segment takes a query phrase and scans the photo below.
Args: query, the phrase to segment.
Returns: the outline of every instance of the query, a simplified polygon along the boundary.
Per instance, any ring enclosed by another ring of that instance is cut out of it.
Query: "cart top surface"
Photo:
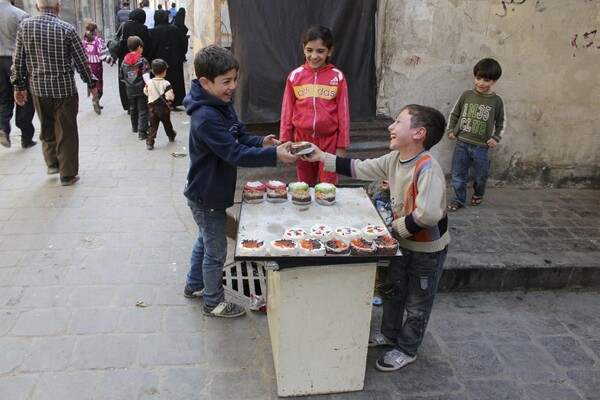
[[[235,254],[235,260],[252,260],[277,261],[292,264],[318,265],[347,263],[374,262],[380,259],[388,259],[396,256],[298,256],[288,257],[265,255],[256,255],[240,254],[239,245],[244,240],[262,240],[268,246],[271,242],[282,238],[286,230],[293,228],[301,228],[310,233],[312,226],[316,224],[326,225],[334,230],[339,227],[353,227],[361,230],[368,225],[384,225],[383,221],[363,188],[337,188],[335,204],[328,206],[320,205],[314,199],[314,188],[309,188],[313,201],[307,205],[295,205],[290,200],[280,203],[273,203],[266,201],[256,204],[242,203],[241,207]]]

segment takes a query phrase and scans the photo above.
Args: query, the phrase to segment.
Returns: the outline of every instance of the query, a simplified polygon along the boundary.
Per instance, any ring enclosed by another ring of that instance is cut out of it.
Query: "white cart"
[[[367,354],[375,273],[377,262],[381,257],[328,256],[318,257],[252,257],[242,256],[236,251],[236,260],[262,260],[268,263],[267,280],[267,314],[279,397],[358,391],[363,389]],[[313,224],[325,224],[334,229],[340,226],[351,226],[361,229],[370,224],[383,225],[382,221],[363,188],[338,188],[334,206],[322,206],[314,202],[307,206],[298,206],[290,202],[276,203],[242,204],[237,243],[245,239],[260,239],[268,243],[281,237],[287,228],[299,227],[309,231]]]

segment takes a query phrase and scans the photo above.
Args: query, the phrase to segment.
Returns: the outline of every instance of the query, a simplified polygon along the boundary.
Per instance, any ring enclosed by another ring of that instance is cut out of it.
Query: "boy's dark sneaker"
[[[244,307],[231,302],[225,300],[213,307],[210,307],[204,304],[203,310],[203,314],[208,316],[217,317],[231,318],[238,317],[244,315],[246,311]]]
[[[147,150],[153,150],[154,148],[154,146],[150,144],[147,144]]]
[[[169,142],[174,142],[175,140],[175,139],[177,132],[174,131],[172,136],[168,136]]]
[[[147,137],[147,132],[139,132],[138,135],[138,139],[141,140],[145,140]]]
[[[30,141],[22,142],[21,145],[23,149],[27,149],[32,147],[36,145],[37,143],[37,142],[32,140]]]
[[[136,127],[132,127],[132,132],[134,133],[138,133],[138,128]]]
[[[62,186],[68,186],[73,184],[79,180],[81,178],[77,175],[75,176],[61,176],[60,178],[60,182]]]
[[[382,357],[376,361],[376,367],[379,371],[388,372],[397,370],[402,368],[416,360],[416,356],[411,357],[396,349],[395,349],[388,352]]]
[[[184,296],[188,298],[199,298],[203,297],[204,292],[204,288],[197,290],[192,289],[190,286],[186,285],[184,289]]]

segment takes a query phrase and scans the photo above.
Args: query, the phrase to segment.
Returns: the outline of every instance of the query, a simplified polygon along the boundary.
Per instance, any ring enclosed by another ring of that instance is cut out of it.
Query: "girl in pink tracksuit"
[[[282,103],[280,137],[280,141],[307,141],[313,143],[324,151],[341,156],[346,156],[346,148],[350,146],[349,134],[350,122],[347,84],[344,74],[327,61],[333,50],[333,36],[328,28],[321,26],[308,28],[303,37],[303,48],[306,61],[303,65],[293,70],[288,76]],[[337,173],[323,171],[323,164],[307,162],[297,159],[298,180],[313,185],[319,182],[338,184]]]
[[[114,65],[114,60],[108,55],[106,46],[103,40],[98,37],[98,28],[96,24],[92,22],[88,22],[85,27],[83,46],[88,58],[89,66],[92,72],[98,80],[96,86],[98,95],[96,101],[93,101],[93,106],[94,110],[97,114],[101,114],[102,107],[100,106],[99,101],[103,94],[103,71],[102,62],[107,62],[110,66]]]

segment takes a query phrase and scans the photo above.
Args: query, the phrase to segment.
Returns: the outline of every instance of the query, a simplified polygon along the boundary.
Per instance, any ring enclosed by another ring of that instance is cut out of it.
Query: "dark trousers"
[[[139,95],[128,97],[130,116],[133,131],[139,132],[141,134],[145,134],[148,129],[148,113],[147,96],[143,94]]]
[[[166,104],[152,103],[148,105],[148,134],[146,142],[150,145],[154,145],[157,134],[159,123],[162,122],[167,135],[170,139],[174,139],[176,134],[170,119],[170,107]]]
[[[45,162],[48,167],[58,167],[61,176],[74,176],[78,174],[79,162],[78,154],[79,144],[77,117],[79,106],[79,98],[77,93],[76,95],[64,98],[49,98],[32,95],[32,99],[41,124],[40,140],[42,141],[42,146]]]
[[[10,80],[12,61],[12,57],[8,57],[0,56],[0,130],[4,131],[7,135],[10,135],[11,129],[10,122],[13,116],[13,111],[15,107],[13,88]],[[34,126],[32,122],[35,110],[29,90],[27,94],[28,98],[27,101],[23,106],[16,105],[15,120],[15,124],[21,131],[21,139],[22,143],[26,143],[31,142],[35,131]]]

